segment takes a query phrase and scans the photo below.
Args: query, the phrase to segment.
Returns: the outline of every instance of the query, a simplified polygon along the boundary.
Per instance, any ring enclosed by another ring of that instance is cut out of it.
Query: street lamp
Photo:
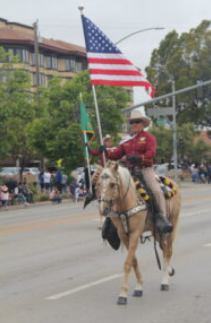
[[[118,45],[120,42],[121,42],[130,37],[139,33],[150,30],[161,30],[166,28],[160,27],[152,27],[150,28],[142,29],[135,32],[129,34],[122,38],[114,44]]]

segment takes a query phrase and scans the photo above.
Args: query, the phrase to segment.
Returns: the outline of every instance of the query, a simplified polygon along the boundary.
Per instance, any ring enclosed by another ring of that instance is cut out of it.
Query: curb
[[[55,205],[60,204],[58,205],[70,203],[75,202],[71,199],[65,199],[60,203],[59,203],[48,201],[40,202],[30,203],[30,204],[26,206],[26,205],[23,204],[25,203],[14,205],[8,206],[8,211],[12,210],[27,209],[35,208],[41,206],[53,205],[53,204]],[[0,208],[0,210],[4,211],[3,210],[3,208]]]

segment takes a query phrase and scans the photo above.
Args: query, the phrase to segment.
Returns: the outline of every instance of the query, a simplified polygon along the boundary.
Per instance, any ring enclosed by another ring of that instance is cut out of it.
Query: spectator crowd
[[[68,197],[68,196],[72,199],[77,202],[79,200],[84,198],[86,194],[86,188],[83,170],[80,174],[79,173],[77,178],[72,178],[68,180],[68,176],[59,169],[54,173],[50,173],[49,170],[41,171],[37,176],[37,181],[35,185],[35,190],[30,188],[32,188],[31,184],[28,185],[25,177],[22,182],[17,183],[14,181],[10,181],[0,187],[0,205],[3,210],[7,211],[9,206],[19,204],[23,204],[27,207],[32,203],[34,203],[34,193],[42,195],[48,195],[50,201],[54,202],[61,203],[63,196]]]

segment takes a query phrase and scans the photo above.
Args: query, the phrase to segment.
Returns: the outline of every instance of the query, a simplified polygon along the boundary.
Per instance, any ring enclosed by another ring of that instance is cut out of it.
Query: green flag
[[[93,138],[94,134],[94,133],[89,117],[84,104],[83,102],[80,102],[80,124],[82,132],[86,133],[87,135],[88,140],[91,140]]]

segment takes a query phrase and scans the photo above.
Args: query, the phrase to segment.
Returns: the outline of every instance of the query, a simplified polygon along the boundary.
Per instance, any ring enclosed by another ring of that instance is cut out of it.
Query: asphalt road
[[[96,205],[89,206],[84,212],[81,203],[70,203],[9,211],[0,211],[0,315],[1,323],[78,323],[109,322],[122,323],[126,322],[157,323],[211,323],[211,311],[210,307],[211,291],[211,185],[200,184],[194,186],[185,184],[182,189],[183,203],[173,262],[177,274],[170,280],[170,290],[166,292],[160,292],[161,273],[157,267],[152,242],[148,242],[144,245],[140,245],[137,253],[141,270],[144,278],[144,295],[140,298],[135,298],[131,296],[135,283],[134,273],[131,273],[128,303],[126,306],[117,306],[116,302],[121,283],[123,268],[123,264],[126,254],[126,250],[114,251],[107,245],[102,242],[101,233],[98,229],[99,219]]]

